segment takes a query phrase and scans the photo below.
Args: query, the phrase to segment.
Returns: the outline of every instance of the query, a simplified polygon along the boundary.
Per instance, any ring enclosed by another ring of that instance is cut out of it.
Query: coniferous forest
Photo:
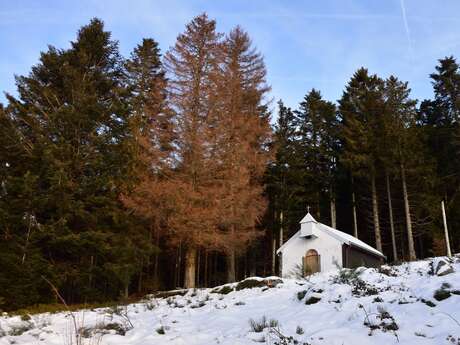
[[[445,202],[452,251],[460,251],[460,67],[454,56],[440,57],[429,76],[435,93],[433,99],[417,100],[412,98],[409,84],[395,76],[383,78],[362,67],[351,76],[339,100],[325,100],[318,89],[305,90],[305,96],[294,109],[270,97],[263,56],[244,29],[238,26],[226,33],[218,32],[215,21],[203,14],[191,19],[170,49],[162,53],[155,38],[142,38],[129,56],[121,56],[117,41],[98,18],[81,27],[68,49],[50,46],[26,75],[16,77],[17,93],[6,95],[7,102],[0,105],[0,309],[8,311],[37,304],[57,302],[50,281],[69,304],[111,301],[178,287],[209,287],[255,275],[277,275],[279,263],[274,251],[298,229],[298,223],[308,209],[317,220],[351,234],[382,251],[391,263],[447,253],[440,201]]]

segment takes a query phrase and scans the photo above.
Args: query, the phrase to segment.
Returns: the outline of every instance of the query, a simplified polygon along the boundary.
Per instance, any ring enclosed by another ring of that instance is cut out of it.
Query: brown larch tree
[[[261,182],[261,178],[268,164],[269,154],[265,145],[271,134],[269,119],[265,111],[265,96],[269,89],[266,80],[266,70],[262,56],[253,48],[248,34],[238,26],[227,35],[222,46],[222,61],[218,83],[218,92],[217,99],[218,109],[213,115],[216,141],[214,143],[217,160],[220,166],[217,173],[220,188],[218,222],[219,230],[224,233],[226,237],[224,251],[227,255],[227,280],[232,283],[236,278],[236,254],[241,253],[257,235],[256,226],[265,209],[266,204],[263,195],[263,186]]]
[[[205,13],[193,19],[186,27],[185,32],[179,35],[175,45],[166,53],[165,62],[169,80],[168,94],[170,103],[174,112],[174,120],[177,137],[174,158],[174,172],[169,176],[170,204],[174,214],[168,221],[168,226],[175,241],[186,246],[185,263],[185,287],[190,288],[195,286],[197,251],[200,246],[209,249],[219,248],[224,243],[216,226],[218,193],[215,182],[217,163],[214,159],[212,143],[213,131],[210,118],[215,109],[216,76],[219,68],[219,52],[221,48],[221,35],[216,32],[216,22],[208,18]]]

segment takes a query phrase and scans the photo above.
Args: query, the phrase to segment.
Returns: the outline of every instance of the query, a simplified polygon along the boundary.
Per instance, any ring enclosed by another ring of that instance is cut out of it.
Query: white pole
[[[447,226],[446,215],[445,211],[444,200],[443,201],[442,199],[441,204],[443,219],[445,233],[445,237],[447,249],[447,256],[450,257],[452,256],[450,245],[448,230]]]

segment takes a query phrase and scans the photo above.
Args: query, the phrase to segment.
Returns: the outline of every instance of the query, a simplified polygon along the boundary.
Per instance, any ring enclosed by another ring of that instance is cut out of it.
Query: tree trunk
[[[281,247],[283,245],[284,241],[284,237],[283,220],[283,211],[281,211],[280,214],[280,224],[279,241],[279,247]]]
[[[445,234],[446,248],[447,253],[446,253],[449,258],[452,257],[451,248],[450,243],[448,230],[447,223],[446,214],[445,209],[444,200],[441,201],[441,205],[443,220],[444,230]]]
[[[233,250],[231,250],[229,254],[226,256],[227,264],[227,281],[228,283],[232,283],[236,281],[236,277],[235,258],[235,251]]]
[[[276,269],[276,238],[274,232],[272,235],[272,274],[275,275]]]
[[[140,268],[138,280],[138,293],[140,293],[142,292],[143,284],[143,268],[144,264],[143,263],[143,259],[141,259],[140,266]]]
[[[372,197],[373,219],[376,245],[376,249],[381,252],[382,252],[381,234],[380,227],[379,219],[378,200],[377,192],[376,187],[376,180],[375,173],[372,173],[371,179]]]
[[[29,242],[32,226],[32,217],[30,213],[28,215],[28,229],[26,237],[26,242],[24,246],[24,250],[22,258],[22,264],[24,264],[26,259],[26,255]]]
[[[92,286],[93,276],[94,260],[94,256],[92,254],[90,257],[90,265],[89,282],[89,288],[93,287]]]
[[[174,283],[174,287],[178,287],[180,285],[181,277],[181,271],[182,251],[182,245],[180,240],[178,248],[177,253],[175,268]]]
[[[402,186],[403,190],[404,204],[406,219],[406,227],[408,243],[409,256],[409,260],[416,260],[416,256],[413,236],[411,216],[408,193],[407,188],[405,170],[404,163],[401,161],[400,165],[401,171]]]
[[[244,256],[244,270],[243,279],[245,279],[249,276],[247,275],[248,269],[248,261],[247,257],[248,259],[247,250]]]
[[[125,282],[124,287],[124,298],[127,300],[129,297],[129,282]]]
[[[271,238],[272,246],[272,274],[275,274],[276,266],[276,252],[277,248],[276,243],[277,239],[276,233],[277,213],[277,212],[275,209],[274,212],[273,219],[274,217],[273,225],[274,225],[272,233],[272,240]],[[275,206],[276,208],[276,203]]]
[[[321,206],[320,198],[320,194],[318,191],[317,196],[317,220],[320,221],[321,219],[321,209],[319,208],[321,208],[320,204]]]
[[[155,241],[156,251],[154,257],[154,273],[153,271],[154,278],[155,288],[158,288],[159,286],[159,277],[158,273],[159,269],[159,240],[160,234],[158,230],[158,228],[155,232]]]
[[[200,280],[201,262],[201,251],[199,248],[197,251],[197,256],[196,273],[196,286],[199,287],[200,285]]]
[[[149,255],[146,257],[145,270],[145,274],[147,278],[150,278],[151,276],[151,271],[152,267],[151,262],[151,255]],[[148,243],[151,244],[153,243],[152,239],[153,237],[152,228],[152,224],[149,225],[148,239]]]
[[[284,216],[283,211],[280,211],[279,220],[280,224],[279,237],[279,244],[278,248],[279,248],[283,245],[284,241]],[[281,270],[281,262],[282,261],[278,260],[278,271]],[[276,250],[274,252],[274,257],[276,261]],[[274,269],[272,275],[276,275],[276,273]],[[274,239],[274,245],[276,249],[276,247],[276,242]]]
[[[232,249],[228,254],[226,258],[227,264],[227,283],[231,283],[236,281],[236,277],[235,256],[235,251]],[[235,240],[235,233],[236,235],[235,224],[231,225],[231,231],[232,239]],[[232,205],[232,214],[234,214],[233,207]]]
[[[208,287],[209,286],[208,281],[208,251],[209,250],[205,249],[205,254],[204,271],[204,287]]]
[[[334,199],[331,195],[330,204],[331,222],[331,227],[335,229],[336,227],[336,204],[335,197]]]
[[[396,243],[395,234],[394,223],[392,206],[392,202],[389,175],[386,169],[385,171],[386,183],[387,194],[388,204],[389,215],[390,225],[391,238],[392,242],[393,256],[393,261],[398,261],[398,257]]]
[[[354,237],[357,238],[358,238],[358,229],[357,220],[356,201],[354,188],[354,184],[353,177],[352,178],[352,203],[353,221],[353,229]]]
[[[185,288],[195,288],[196,270],[197,249],[193,246],[189,246],[187,249],[185,256],[185,273],[184,284]]]
[[[250,269],[249,277],[250,276],[256,276],[256,268],[254,263],[252,263]]]
[[[256,262],[255,264],[256,259],[255,255],[254,250],[250,249],[252,248],[250,247],[248,252],[249,258],[249,276],[256,276]]]

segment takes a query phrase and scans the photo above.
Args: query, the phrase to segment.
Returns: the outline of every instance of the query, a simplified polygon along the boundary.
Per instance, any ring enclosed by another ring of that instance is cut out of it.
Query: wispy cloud
[[[413,51],[412,44],[411,35],[410,31],[406,14],[406,9],[405,5],[404,0],[400,0],[400,2],[402,17],[404,25],[406,36],[408,42],[409,52],[412,59],[413,56]]]

